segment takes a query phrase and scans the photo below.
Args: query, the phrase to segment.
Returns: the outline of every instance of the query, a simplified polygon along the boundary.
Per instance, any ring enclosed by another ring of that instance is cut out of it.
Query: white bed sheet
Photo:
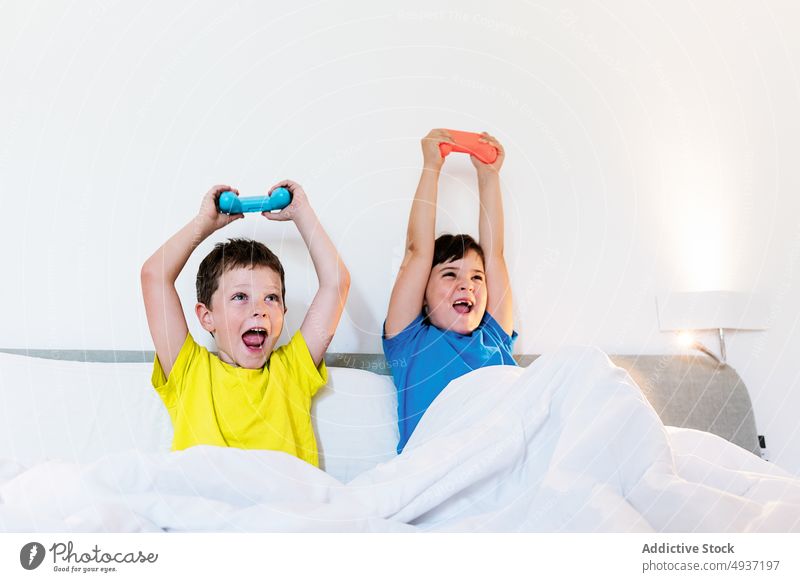
[[[284,453],[200,447],[177,453],[121,453],[87,464],[50,462],[26,469],[12,462],[0,463],[0,528],[9,531],[635,531],[709,532],[800,531],[800,480],[721,439],[697,431],[666,429],[630,378],[597,349],[572,348],[545,355],[528,368],[496,367],[480,369],[451,383],[426,413],[402,455],[379,464],[346,484]]]

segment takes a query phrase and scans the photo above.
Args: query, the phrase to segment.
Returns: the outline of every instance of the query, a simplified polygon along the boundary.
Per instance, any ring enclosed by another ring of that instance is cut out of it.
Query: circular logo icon
[[[23,546],[20,552],[20,562],[23,568],[27,570],[32,570],[40,566],[44,559],[46,553],[43,545],[37,542],[30,542]]]

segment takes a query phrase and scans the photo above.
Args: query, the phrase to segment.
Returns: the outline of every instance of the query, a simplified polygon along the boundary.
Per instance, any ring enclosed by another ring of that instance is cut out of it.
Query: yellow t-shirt
[[[181,450],[197,445],[210,445],[248,449],[281,450],[318,466],[318,452],[310,415],[311,399],[318,389],[327,383],[327,371],[323,360],[318,369],[314,364],[302,334],[297,330],[289,343],[274,350],[263,369],[247,369],[228,365],[199,345],[188,334],[167,380],[156,355],[151,382],[169,411],[174,430],[172,450]]]

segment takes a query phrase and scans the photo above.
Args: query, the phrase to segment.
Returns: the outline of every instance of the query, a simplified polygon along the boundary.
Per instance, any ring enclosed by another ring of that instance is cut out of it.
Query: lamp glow
[[[680,331],[677,336],[677,343],[681,348],[688,349],[692,347],[696,341],[695,336],[692,332],[688,331]]]

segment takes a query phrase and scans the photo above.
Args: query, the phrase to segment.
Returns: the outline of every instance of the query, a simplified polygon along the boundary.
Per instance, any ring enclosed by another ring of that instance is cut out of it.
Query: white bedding
[[[601,351],[574,347],[543,356],[528,368],[496,367],[480,369],[451,383],[428,410],[402,455],[371,468],[346,484],[288,455],[276,452],[197,447],[177,453],[118,453],[86,464],[47,462],[26,470],[12,461],[0,462],[0,529],[10,531],[540,531],[701,531],[705,532],[800,531],[800,480],[719,438],[692,430],[666,429],[625,372],[613,366]]]

